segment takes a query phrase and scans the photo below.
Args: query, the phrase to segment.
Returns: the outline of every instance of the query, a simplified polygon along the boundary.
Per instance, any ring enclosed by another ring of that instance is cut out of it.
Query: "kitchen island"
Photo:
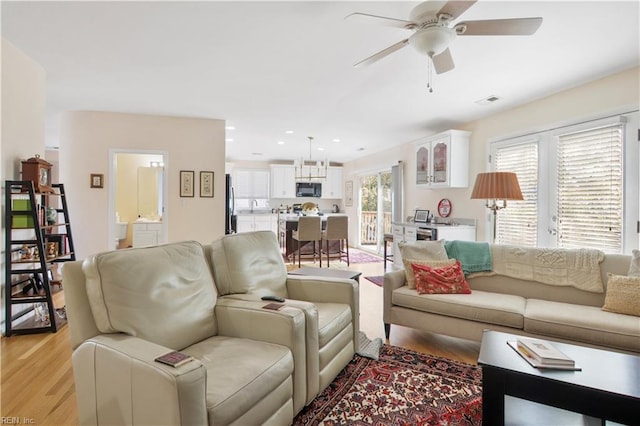
[[[278,230],[279,228],[278,236],[282,252],[286,259],[292,260],[295,249],[295,243],[292,237],[293,231],[298,230],[298,221],[300,216],[296,214],[280,214],[278,222],[279,223]],[[313,251],[313,243],[302,243],[301,248],[301,254],[311,254]],[[346,216],[345,214],[335,213],[326,213],[321,216],[322,229],[326,229],[326,219],[330,216]],[[330,241],[329,246],[329,253],[339,253],[340,241]]]

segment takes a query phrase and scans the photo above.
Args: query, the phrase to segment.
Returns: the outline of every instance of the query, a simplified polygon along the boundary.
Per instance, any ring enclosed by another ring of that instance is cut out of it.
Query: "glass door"
[[[359,247],[365,250],[380,254],[382,253],[384,234],[391,232],[391,171],[384,171],[374,174],[362,176],[360,179],[360,218]]]

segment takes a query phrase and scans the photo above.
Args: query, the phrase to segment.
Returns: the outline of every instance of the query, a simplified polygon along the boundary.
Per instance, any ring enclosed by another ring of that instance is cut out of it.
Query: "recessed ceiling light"
[[[286,143],[283,141],[278,141],[277,144],[279,145],[283,145]]]
[[[292,130],[288,130],[284,132],[287,134],[292,134],[295,132]]]
[[[356,150],[358,151],[363,151],[366,149],[363,147],[361,147]]]
[[[235,130],[235,127],[233,126],[226,126],[225,129],[228,130]]]
[[[333,142],[340,142],[340,139],[336,138],[335,139],[334,137]]]
[[[228,138],[224,141],[228,142],[232,142],[235,140],[232,138]]]

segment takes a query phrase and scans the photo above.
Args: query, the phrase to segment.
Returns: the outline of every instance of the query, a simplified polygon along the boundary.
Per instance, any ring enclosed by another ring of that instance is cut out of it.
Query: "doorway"
[[[168,241],[167,174],[167,167],[168,153],[164,151],[130,150],[120,150],[116,149],[110,151],[111,177],[109,184],[109,235],[114,236],[110,241],[110,249],[126,248],[133,246],[133,238],[134,224],[141,222],[154,225],[161,229],[157,242],[164,243]]]
[[[381,255],[384,242],[384,234],[391,232],[392,201],[391,180],[391,171],[382,171],[377,173],[363,176],[360,179],[360,211],[359,220],[360,224],[359,241],[359,248]]]

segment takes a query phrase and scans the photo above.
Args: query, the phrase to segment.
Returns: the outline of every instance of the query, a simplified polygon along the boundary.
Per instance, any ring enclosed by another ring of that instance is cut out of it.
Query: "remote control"
[[[265,301],[269,301],[282,302],[280,303],[285,302],[285,299],[281,297],[275,296],[263,296],[261,299]]]

